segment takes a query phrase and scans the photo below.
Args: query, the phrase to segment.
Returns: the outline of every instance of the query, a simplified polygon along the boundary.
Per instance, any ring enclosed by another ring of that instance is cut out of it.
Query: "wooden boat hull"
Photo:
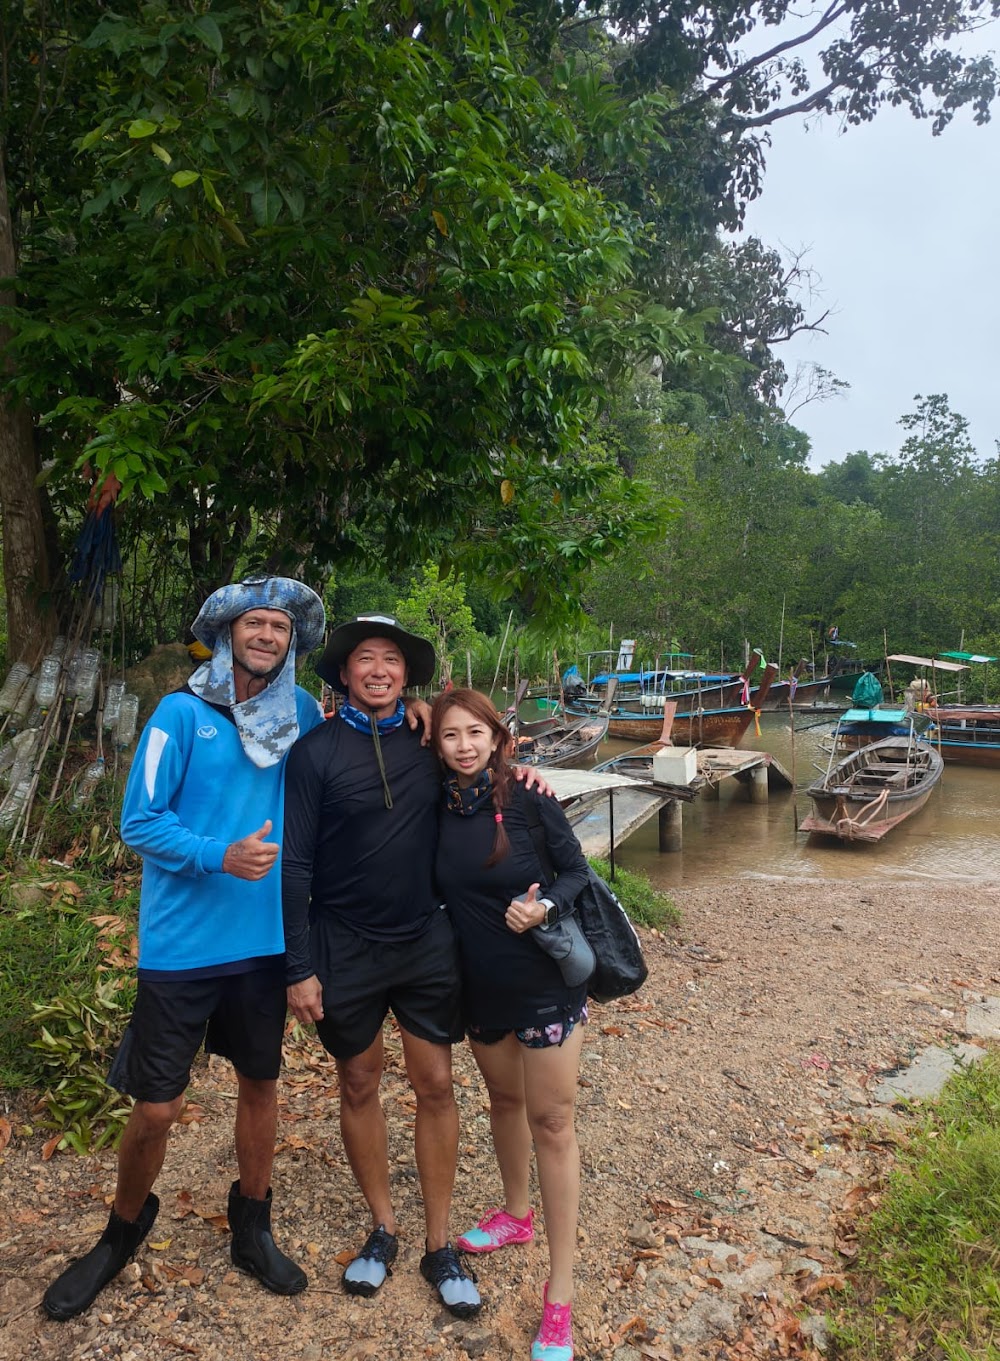
[[[932,717],[932,724],[925,738],[938,751],[946,762],[996,769],[1000,767],[1000,706],[979,705],[930,707],[926,712]]]
[[[990,744],[955,740],[942,732],[940,743],[935,733],[928,734],[927,739],[941,755],[945,762],[991,769],[1000,769],[1000,743]]]
[[[749,708],[675,714],[672,735],[673,745],[731,747],[739,745],[754,717],[754,710]],[[662,713],[636,714],[614,712],[609,716],[608,735],[640,743],[648,741],[662,727]]]
[[[806,705],[815,703],[828,694],[830,687],[829,677],[808,681],[799,681],[790,702],[796,706]],[[789,680],[773,681],[765,701],[758,706],[763,710],[768,711],[788,709],[790,685]],[[751,702],[756,702],[752,693]]]
[[[942,758],[927,743],[903,737],[882,740],[850,753],[829,770],[826,776],[809,787],[807,791],[814,811],[799,824],[799,830],[862,843],[879,841],[902,822],[922,808],[939,781],[943,767]]]
[[[553,729],[534,734],[526,734],[522,730],[517,739],[517,749],[514,759],[521,765],[564,767],[574,765],[593,753],[608,733],[608,715],[600,715],[566,724],[559,724]]]
[[[684,746],[737,747],[759,710],[753,707],[734,706],[674,712],[671,734],[672,744]],[[644,743],[657,736],[663,723],[663,711],[636,712],[626,709],[615,700],[610,704],[608,730],[609,735],[640,743]],[[773,665],[767,667],[757,692],[760,702],[765,701],[776,670]],[[566,713],[580,712],[574,703],[567,703]],[[666,704],[676,708],[674,697],[667,697]]]

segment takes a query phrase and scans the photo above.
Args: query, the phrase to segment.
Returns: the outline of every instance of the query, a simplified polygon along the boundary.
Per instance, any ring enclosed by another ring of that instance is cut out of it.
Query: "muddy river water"
[[[796,824],[812,807],[803,789],[828,765],[823,743],[832,733],[835,715],[796,714],[794,733],[789,715],[763,714],[759,738],[751,731],[740,745],[771,752],[794,777],[796,790],[772,790],[767,805],[750,804],[746,790],[734,779],[723,779],[718,801],[698,799],[683,807],[683,849],[678,853],[660,854],[655,817],[617,849],[621,865],[643,869],[660,888],[692,886],[721,878],[781,876],[806,880],[875,878],[972,880],[1000,878],[1000,772],[946,764],[942,780],[923,809],[896,828],[880,844],[845,844],[796,832]],[[602,746],[598,761],[629,748],[630,744],[611,739]]]

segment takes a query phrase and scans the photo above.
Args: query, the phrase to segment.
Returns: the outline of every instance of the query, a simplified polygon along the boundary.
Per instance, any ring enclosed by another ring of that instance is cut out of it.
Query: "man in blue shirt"
[[[229,1191],[232,1262],[276,1294],[293,1295],[306,1288],[307,1276],[275,1246],[270,1227],[270,1181],[277,1122],[277,1083],[286,1010],[280,866],[285,758],[295,738],[323,722],[317,701],[295,684],[295,658],[319,644],[326,624],[322,602],[310,588],[288,578],[267,577],[224,586],[206,600],[193,626],[194,635],[212,652],[183,689],[162,699],[144,730],[129,776],[122,813],[122,839],[143,857],[136,1006],[109,1076],[109,1083],[136,1099],[120,1147],[115,1201],[106,1229],[95,1247],[65,1270],[43,1296],[47,1315],[64,1321],[86,1310],[100,1291],[133,1256],[157,1216],[158,1200],[151,1189],[164,1160],[170,1128],[181,1110],[193,1060],[200,1046],[231,1059],[239,1081],[234,1135],[239,1176]]]

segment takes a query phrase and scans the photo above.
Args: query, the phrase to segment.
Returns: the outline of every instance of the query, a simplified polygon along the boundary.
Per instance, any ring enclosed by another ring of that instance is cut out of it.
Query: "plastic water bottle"
[[[37,729],[26,729],[15,737],[11,745],[15,752],[10,779],[10,789],[0,805],[0,830],[10,830],[15,824],[29,797],[33,780],[33,772],[40,734]]]
[[[115,738],[116,744],[123,748],[128,747],[134,739],[136,730],[139,705],[139,700],[136,694],[126,691],[121,698]]]
[[[105,701],[103,717],[103,725],[105,729],[113,729],[118,722],[121,702],[125,689],[125,682],[121,680],[112,680],[108,684],[105,696]]]
[[[13,665],[0,690],[0,713],[6,713],[13,710],[31,674],[31,670],[27,664],[19,661]]]
[[[64,635],[57,635],[53,641],[51,650],[58,658],[63,658],[65,651],[66,643],[66,639]]]
[[[72,801],[73,808],[79,808],[90,801],[105,772],[105,763],[103,757],[99,757],[87,765],[81,776]]]
[[[60,655],[53,650],[44,657],[40,665],[39,674],[35,692],[35,701],[44,709],[50,708],[55,701],[61,669],[61,662]]]
[[[97,623],[98,628],[106,633],[115,630],[118,617],[119,587],[117,579],[111,578],[105,580]]]
[[[74,688],[73,692],[78,699],[77,713],[87,713],[94,702],[100,657],[96,650],[87,648],[81,652],[79,663],[73,678]]]
[[[35,673],[31,673],[17,696],[12,709],[12,719],[20,720],[19,726],[23,726],[30,712],[35,698],[37,677]]]

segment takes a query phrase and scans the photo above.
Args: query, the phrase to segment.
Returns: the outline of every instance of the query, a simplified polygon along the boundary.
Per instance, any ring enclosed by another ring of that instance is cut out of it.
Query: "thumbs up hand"
[[[222,868],[224,872],[245,880],[258,880],[263,878],[274,865],[280,849],[278,843],[265,841],[273,826],[269,818],[258,830],[240,841],[232,843],[228,846],[223,859]]]
[[[540,925],[545,921],[546,907],[538,898],[539,883],[533,883],[523,897],[513,899],[509,905],[505,915],[506,926],[511,930],[519,934]]]

